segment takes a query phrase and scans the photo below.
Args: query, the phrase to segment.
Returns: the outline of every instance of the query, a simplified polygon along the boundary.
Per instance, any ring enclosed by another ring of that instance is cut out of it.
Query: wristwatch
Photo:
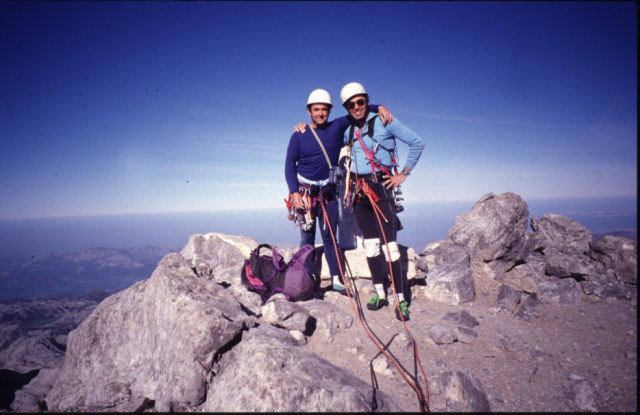
[[[404,176],[409,176],[410,174],[410,170],[409,170],[406,168],[405,167],[402,171],[402,174],[406,175]]]

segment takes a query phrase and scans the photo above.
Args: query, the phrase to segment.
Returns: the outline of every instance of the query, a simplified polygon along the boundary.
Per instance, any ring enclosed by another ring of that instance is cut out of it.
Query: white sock
[[[398,293],[397,297],[398,301],[398,303],[402,303],[401,302],[405,301],[404,294],[402,293]]]
[[[383,284],[374,284],[374,286],[378,295],[381,299],[386,299],[386,295]]]
[[[332,278],[334,284],[342,286],[344,285],[342,283],[339,276],[335,275]]]

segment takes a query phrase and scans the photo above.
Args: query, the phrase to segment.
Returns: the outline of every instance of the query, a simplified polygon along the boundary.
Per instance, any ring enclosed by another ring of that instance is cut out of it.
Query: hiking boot
[[[370,310],[378,310],[386,305],[387,305],[387,300],[383,298],[382,297],[381,299],[377,293],[372,295],[372,297],[366,307]]]
[[[346,294],[346,287],[340,283],[334,282],[333,285],[333,290],[344,294],[345,292]]]
[[[399,303],[399,307],[396,307],[395,311],[396,315],[396,318],[401,321],[403,320],[405,321],[409,321],[409,316],[408,305],[407,301],[403,301]]]

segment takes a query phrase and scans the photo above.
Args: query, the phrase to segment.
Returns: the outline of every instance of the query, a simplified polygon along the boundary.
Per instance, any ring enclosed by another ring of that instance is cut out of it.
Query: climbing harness
[[[302,210],[296,208],[293,203],[291,194],[289,194],[288,199],[284,199],[288,212],[288,219],[294,222],[295,225],[308,232],[314,226],[314,219],[311,213],[311,207],[314,206],[313,200],[310,194],[310,187],[308,186],[301,185],[298,191],[301,197],[303,208]]]
[[[415,391],[419,402],[421,412],[429,412],[429,395],[427,378],[419,358],[417,346],[415,339],[408,328],[401,313],[400,314],[404,328],[412,340],[414,356],[414,365],[416,373],[419,366],[425,385],[425,392],[423,393],[417,373],[412,375],[387,348],[395,336],[384,346],[381,341],[371,328],[366,321],[359,296],[357,288],[353,282],[353,275],[349,265],[345,257],[340,255],[337,245],[335,236],[329,222],[329,218],[323,203],[321,203],[325,225],[329,224],[330,233],[334,243],[334,247],[341,277],[347,289],[345,290],[356,315],[363,328],[368,336],[380,351],[374,358],[383,353],[398,370],[400,374],[404,379]],[[376,213],[382,235],[383,235],[388,256],[390,258],[390,253],[387,241],[380,219],[381,211],[376,202],[378,198],[370,187],[363,181],[363,187],[368,189],[363,192],[371,202]],[[372,398],[372,410],[377,409],[377,405],[375,392],[378,387],[372,365],[370,364],[373,391]],[[391,262],[389,264],[391,281],[396,299],[397,295],[395,288],[394,277]],[[348,269],[349,278],[347,279],[340,260],[342,256]],[[396,301],[398,309],[399,311],[399,302]]]
[[[384,171],[387,175],[391,176],[391,175],[387,167],[378,162],[374,155],[379,147],[389,152],[394,166],[396,165],[395,149],[388,149],[382,146],[373,139],[374,128],[376,115],[367,121],[367,131],[366,135],[376,144],[370,150],[366,147],[361,137],[359,129],[355,129],[355,127],[352,123],[349,133],[349,143],[353,143],[354,133],[356,138],[361,146],[366,158],[369,162],[372,170],[372,174],[375,174],[375,169]]]
[[[359,130],[352,124],[349,131],[348,150],[349,161],[352,152],[351,150],[354,144],[354,134],[361,147],[365,156],[371,167],[372,173],[371,177],[375,183],[380,179],[376,173],[376,169],[390,177],[398,174],[397,163],[397,152],[396,148],[390,149],[386,148],[373,139],[376,115],[367,121],[367,131],[365,134],[376,144],[369,150],[363,141]],[[378,148],[381,148],[389,153],[392,162],[392,166],[384,166],[375,158],[375,154]],[[397,212],[402,212],[404,209],[401,202],[405,199],[401,198],[402,192],[400,186],[393,188],[394,203]],[[344,203],[345,208],[350,208],[353,204],[352,196],[349,188],[350,168],[347,174],[347,180]]]

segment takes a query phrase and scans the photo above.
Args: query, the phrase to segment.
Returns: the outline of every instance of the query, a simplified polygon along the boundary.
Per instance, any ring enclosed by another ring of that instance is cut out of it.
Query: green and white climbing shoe
[[[379,297],[379,296],[376,292],[371,298],[367,305],[368,310],[378,310],[386,305],[387,305],[387,300],[384,298]]]
[[[396,318],[401,321],[403,320],[405,321],[409,321],[409,314],[408,305],[407,301],[403,301],[399,303],[399,307],[396,307],[395,311],[396,315]]]

